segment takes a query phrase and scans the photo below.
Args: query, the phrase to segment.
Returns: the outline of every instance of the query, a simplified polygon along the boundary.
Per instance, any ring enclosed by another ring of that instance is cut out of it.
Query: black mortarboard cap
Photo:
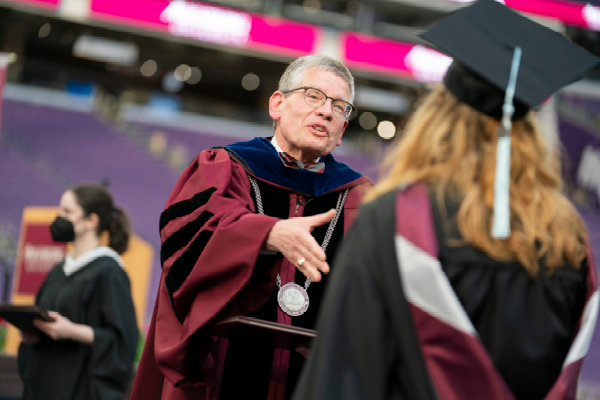
[[[514,100],[515,112],[512,119],[522,118],[529,109],[538,105],[562,87],[581,78],[600,61],[597,57],[579,47],[557,33],[517,13],[505,6],[493,0],[480,0],[475,3],[451,14],[436,24],[421,36],[455,59],[444,77],[444,83],[448,90],[461,101],[485,114],[500,119],[501,115],[515,47],[519,46],[522,50],[520,66],[518,72]]]

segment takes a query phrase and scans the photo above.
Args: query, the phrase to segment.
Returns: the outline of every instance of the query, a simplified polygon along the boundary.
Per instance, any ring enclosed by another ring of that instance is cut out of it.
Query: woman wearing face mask
[[[19,367],[24,383],[24,400],[45,399],[121,399],[129,381],[138,338],[138,333],[129,280],[119,255],[127,249],[129,237],[129,221],[123,210],[114,207],[111,195],[104,187],[93,184],[83,184],[66,191],[61,198],[60,213],[50,228],[53,239],[58,242],[73,242],[73,251],[48,274],[36,297],[36,304],[47,310],[54,322],[34,321],[41,334],[34,335],[21,332],[23,343],[19,351]],[[106,230],[109,236],[109,247],[101,246],[101,237]]]

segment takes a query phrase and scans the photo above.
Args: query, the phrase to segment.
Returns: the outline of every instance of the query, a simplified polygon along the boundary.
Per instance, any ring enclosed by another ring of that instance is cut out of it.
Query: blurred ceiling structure
[[[360,110],[347,128],[347,136],[373,135],[377,121],[391,121],[401,129],[416,100],[430,87],[430,82],[439,81],[451,60],[432,49],[419,37],[419,33],[448,13],[468,4],[469,0],[211,0],[2,0],[0,4],[0,50],[16,53],[19,61],[9,71],[8,80],[63,89],[73,82],[91,82],[116,103],[151,104],[172,101],[182,112],[194,112],[264,124],[271,122],[267,110],[268,100],[288,62],[301,55],[317,53],[330,55],[344,62],[357,78],[358,96]],[[554,0],[502,0],[507,4],[559,32],[600,56],[600,4]],[[120,60],[111,59],[117,54],[122,55]]]

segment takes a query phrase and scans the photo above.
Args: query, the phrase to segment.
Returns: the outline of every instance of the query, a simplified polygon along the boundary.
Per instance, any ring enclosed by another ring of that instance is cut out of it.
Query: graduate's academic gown
[[[581,364],[590,344],[598,311],[598,295],[596,275],[591,253],[579,270],[563,265],[550,274],[544,271],[531,278],[518,263],[495,261],[467,244],[447,243],[458,231],[454,225],[446,222],[424,184],[416,184],[402,191],[389,193],[366,205],[348,235],[334,266],[328,290],[317,324],[318,336],[312,345],[311,354],[297,386],[294,400],[472,399],[535,399],[558,400],[575,399]],[[446,204],[447,216],[457,212],[456,204]]]
[[[272,227],[280,219],[314,215],[335,208],[340,194],[349,189],[343,210],[326,252],[328,261],[332,260],[338,244],[357,213],[363,192],[371,183],[367,178],[338,162],[330,155],[322,158],[326,165],[322,173],[286,168],[274,148],[266,138],[257,139],[201,152],[181,175],[160,218],[162,273],[157,299],[142,358],[139,365],[131,398],[135,400],[169,399],[221,399],[285,399],[290,397],[304,360],[300,353],[280,350],[243,340],[218,339],[203,333],[207,326],[229,317],[242,315],[313,329],[320,300],[327,283],[327,276],[309,287],[310,306],[303,316],[291,317],[283,313],[276,304],[276,276],[280,272],[282,284],[294,281],[302,286],[306,278],[281,254],[264,254],[261,250]],[[247,175],[257,179],[265,215],[257,214],[256,196]],[[316,227],[312,233],[318,243],[322,243],[328,226]]]
[[[121,400],[130,380],[138,339],[137,321],[130,290],[130,282],[123,268],[112,257],[102,256],[91,261],[88,265],[68,276],[63,271],[63,261],[51,270],[37,294],[36,304],[48,310],[56,311],[73,322],[91,326],[94,331],[94,341],[92,346],[70,340],[53,340],[43,334],[39,343],[32,346],[22,344],[19,350],[19,367],[24,383],[23,400]]]

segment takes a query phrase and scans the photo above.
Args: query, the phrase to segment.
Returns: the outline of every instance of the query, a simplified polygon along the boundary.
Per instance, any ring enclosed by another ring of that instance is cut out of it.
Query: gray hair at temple
[[[355,95],[355,85],[354,78],[349,70],[340,62],[328,56],[322,55],[308,55],[297,59],[288,66],[280,79],[278,89],[279,91],[284,92],[297,88],[303,80],[305,71],[310,68],[315,68],[322,71],[328,71],[332,72],[345,80],[349,87],[349,102],[353,103]],[[274,121],[273,126],[275,130],[278,121]]]
[[[278,90],[283,92],[294,89],[300,85],[304,77],[304,72],[310,68],[315,68],[322,71],[329,71],[334,73],[343,79],[348,83],[350,94],[349,102],[353,103],[355,95],[355,87],[354,78],[348,69],[340,62],[328,56],[322,55],[309,55],[297,59],[288,66],[280,79]]]

